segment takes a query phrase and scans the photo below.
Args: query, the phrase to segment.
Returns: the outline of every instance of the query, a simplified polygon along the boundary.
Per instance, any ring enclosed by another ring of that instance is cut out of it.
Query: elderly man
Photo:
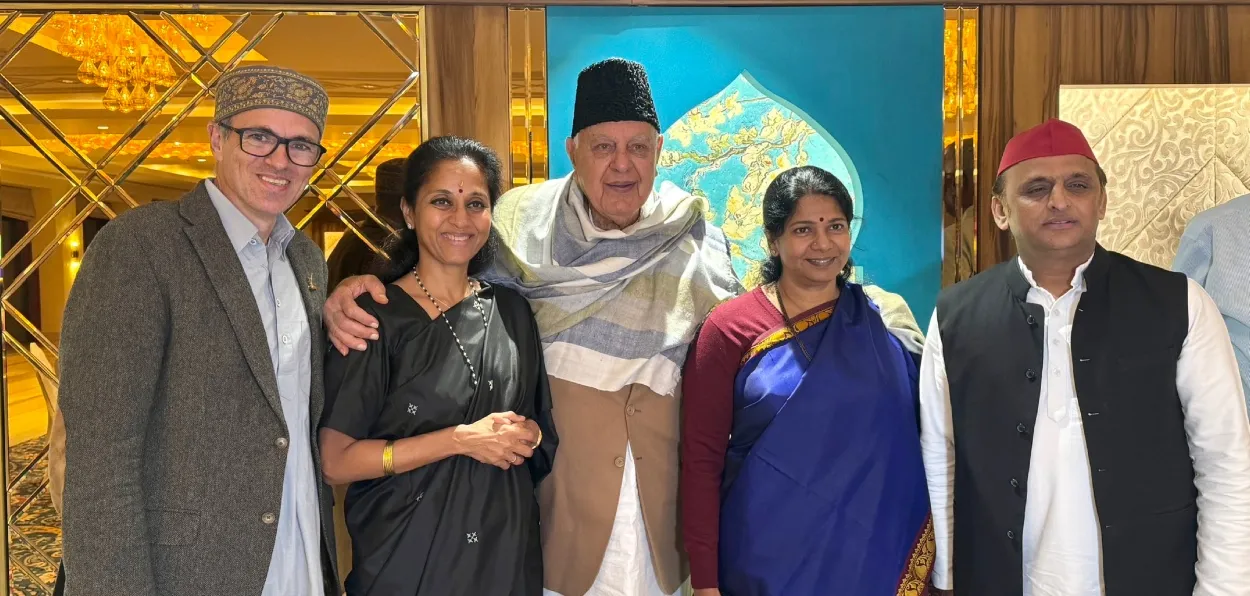
[[[586,68],[579,76],[572,131],[565,147],[575,168],[570,176],[512,190],[501,199],[493,220],[507,246],[491,277],[525,294],[534,309],[543,342],[561,448],[551,475],[540,488],[546,594],[609,595],[649,596],[675,594],[687,575],[677,536],[679,402],[680,370],[697,327],[712,307],[739,291],[723,233],[707,221],[708,203],[667,183],[655,190],[656,168],[663,141],[646,73],[638,63],[611,58]],[[326,311],[333,341],[341,349],[364,349],[372,319],[354,306],[353,298],[368,288],[375,300],[385,300],[374,279],[346,281],[327,302]]]
[[[1184,273],[1205,288],[1221,311],[1236,353],[1244,391],[1250,404],[1250,233],[1250,195],[1244,195],[1195,215],[1190,221],[1182,237],[1173,265],[1174,270]]]
[[[67,450],[64,498],[64,543],[69,595],[337,595],[330,489],[322,482],[313,434],[323,403],[321,315],[327,272],[319,247],[293,228],[283,214],[300,196],[325,149],[320,144],[328,108],[327,94],[316,81],[290,70],[258,65],[226,73],[217,88],[215,117],[207,127],[216,161],[215,178],[203,181],[177,202],[155,203],[130,210],[102,229],[87,252],[64,314],[60,404],[66,427]]]
[[[933,585],[961,594],[1007,596],[1250,595],[1250,428],[1229,336],[1213,302],[1196,282],[1103,249],[1096,242],[1097,227],[1106,210],[1105,174],[1081,131],[1066,122],[1053,120],[1015,136],[1006,147],[993,189],[992,208],[996,224],[1015,238],[1020,256],[942,291],[929,327],[921,369],[921,440],[931,498],[936,544]]]

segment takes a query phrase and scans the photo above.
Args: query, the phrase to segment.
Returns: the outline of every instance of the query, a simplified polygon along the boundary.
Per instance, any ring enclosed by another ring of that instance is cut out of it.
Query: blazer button
[[[1028,369],[1025,374],[1026,378],[1030,381],[1034,381],[1037,377],[1037,373],[1031,369]]]
[[[261,517],[261,521],[266,525],[273,525],[276,520],[276,516],[272,513],[264,513]]]
[[[625,461],[623,457],[616,457],[614,461],[615,466],[619,468],[623,468],[625,463]]]
[[[1028,429],[1027,428],[1023,423],[1018,423],[1016,427],[1017,432],[1021,434],[1026,434]]]
[[[1010,485],[1014,488],[1018,488],[1019,484],[1017,479],[1012,478],[1010,481]]]
[[[279,437],[275,442],[276,447],[283,449],[287,448],[288,444],[288,439],[284,437]]]
[[[1028,315],[1026,321],[1029,326],[1036,326],[1036,320],[1034,316],[1030,315]]]
[[[1008,538],[1013,540],[1015,539],[1015,535],[1014,531],[1010,530],[1007,531],[1007,536]]]

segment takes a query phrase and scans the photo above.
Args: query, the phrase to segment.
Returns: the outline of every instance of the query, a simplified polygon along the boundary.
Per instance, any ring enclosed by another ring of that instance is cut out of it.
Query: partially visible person
[[[490,216],[500,194],[501,166],[493,151],[475,141],[445,135],[424,142],[409,156],[402,205],[405,230],[388,245],[387,303],[381,304],[364,294],[359,305],[378,320],[379,341],[368,351],[328,352],[326,366],[326,407],[320,430],[324,472],[331,484],[350,484],[344,509],[353,547],[353,566],[346,582],[348,596],[431,595],[541,595],[542,559],[535,488],[551,469],[558,441],[551,418],[551,402],[539,335],[529,305],[518,293],[474,279],[493,259],[495,243]]]
[[[1028,596],[1229,596],[1250,594],[1250,425],[1228,333],[1213,301],[1195,281],[1104,249],[1097,242],[1097,228],[1107,209],[1106,176],[1082,131],[1067,122],[1051,120],[1014,136],[1004,151],[993,187],[992,208],[996,226],[1012,234],[1020,255],[941,292],[926,337],[921,368],[921,440],[932,506],[936,544],[933,586],[963,595]]]
[[[346,231],[327,259],[329,288],[335,288],[344,278],[372,273],[384,260],[354,232]],[[406,158],[394,158],[379,164],[375,171],[375,215],[387,226],[397,231],[405,225],[400,205],[403,195]],[[351,571],[351,548],[343,513],[343,502],[346,496],[346,486],[334,486],[334,524],[338,548],[337,563],[341,579]],[[391,231],[367,215],[360,231],[373,246],[381,248],[390,240]]]
[[[708,202],[669,183],[654,187],[663,138],[645,70],[637,63],[613,57],[589,66],[579,75],[572,130],[565,146],[575,170],[569,176],[511,190],[502,199],[494,220],[503,240],[503,250],[485,279],[517,290],[534,308],[550,378],[555,422],[561,438],[561,454],[540,490],[546,593],[568,596],[651,596],[675,594],[688,576],[678,534],[679,436],[681,366],[700,322],[714,306],[742,289],[733,272],[726,236],[708,220]],[[378,301],[380,290],[374,278],[347,279],[325,307],[331,339],[340,350],[366,349],[366,339],[376,339],[376,319],[355,305],[354,297],[368,290]]]
[[[690,557],[694,594],[735,596],[921,594],[926,590],[934,547],[919,439],[917,383],[919,354],[923,339],[909,310],[897,321],[887,321],[862,286],[849,282],[852,199],[844,185],[831,173],[810,165],[783,171],[768,187],[763,198],[763,218],[771,256],[761,269],[765,284],[716,308],[704,322],[687,361],[683,378],[682,473],[684,545]]]
[[[972,183],[972,173],[975,169],[975,153],[972,139],[965,139],[959,143],[960,161],[956,159],[956,144],[949,145],[944,152],[943,165],[943,220],[949,222],[943,229],[942,288],[972,276],[975,272],[974,254],[976,239],[976,219],[975,198],[977,190]]]
[[[1250,406],[1250,195],[1244,195],[1195,215],[1190,221],[1182,237],[1172,268],[1183,273],[1204,287],[1221,312],[1235,351],[1244,392]]]
[[[400,229],[404,224],[400,205],[404,186],[405,158],[393,158],[378,165],[375,171],[375,204],[374,215],[386,226],[396,230]],[[355,233],[348,229],[343,235],[328,258],[329,288],[337,287],[342,280],[349,277],[371,273],[380,256]],[[367,215],[364,222],[360,227],[361,234],[376,247],[383,247],[389,240],[392,232]]]
[[[65,309],[60,360],[60,404],[66,435],[63,537],[68,594],[75,596],[304,595],[338,596],[330,488],[322,481],[314,431],[322,410],[324,345],[321,317],[327,273],[322,251],[283,215],[300,198],[325,150],[321,145],[329,99],[319,83],[297,72],[270,66],[251,66],[228,72],[217,85],[215,115],[206,128],[216,163],[214,174],[176,202],[159,202],[132,209],[101,229],[86,254]]]

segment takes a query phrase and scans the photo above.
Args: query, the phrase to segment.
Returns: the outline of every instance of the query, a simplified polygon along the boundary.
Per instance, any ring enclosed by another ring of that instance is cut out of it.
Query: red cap
[[[1020,162],[1036,158],[1070,155],[1078,155],[1086,157],[1097,164],[1098,161],[1086,138],[1079,128],[1067,122],[1057,119],[1051,119],[1046,122],[1016,135],[1008,143],[999,164],[998,175]]]

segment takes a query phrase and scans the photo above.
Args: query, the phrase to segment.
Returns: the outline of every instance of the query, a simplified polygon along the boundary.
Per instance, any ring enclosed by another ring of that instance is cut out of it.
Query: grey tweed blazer
[[[324,405],[323,364],[325,345],[321,315],[328,271],[320,249],[303,234],[295,234],[286,251],[300,285],[312,335],[310,428],[286,429],[264,328],[249,283],[203,183],[178,201],[145,205],[125,213],[99,231],[86,253],[64,313],[60,363],[60,406],[66,428],[66,470],[63,513],[64,558],[69,596],[260,595],[275,543],[289,432],[310,433],[315,464],[321,470],[315,430]],[[338,594],[330,488],[319,486],[327,594]]]

